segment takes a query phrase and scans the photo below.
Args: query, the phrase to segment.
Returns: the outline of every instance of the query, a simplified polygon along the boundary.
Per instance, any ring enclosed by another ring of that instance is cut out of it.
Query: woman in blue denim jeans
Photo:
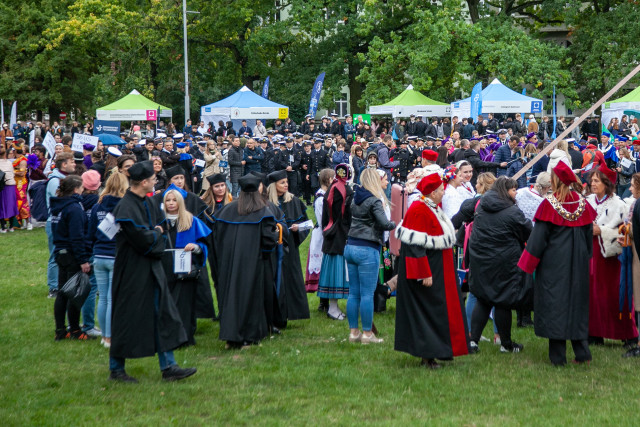
[[[347,264],[349,284],[349,294],[347,302],[347,317],[349,322],[350,332],[349,340],[353,342],[370,343],[379,343],[384,340],[376,337],[372,331],[373,317],[373,297],[377,282],[380,259],[380,251],[384,241],[384,232],[395,229],[395,223],[389,220],[385,212],[385,208],[389,203],[384,191],[388,184],[386,174],[379,175],[375,169],[370,168],[363,170],[360,178],[361,186],[356,187],[351,207],[352,211],[352,220],[344,253]],[[358,320],[359,315],[362,322],[362,334],[359,329]]]
[[[116,247],[115,238],[111,239],[97,228],[100,224],[113,210],[125,193],[129,185],[127,177],[122,173],[117,172],[112,174],[107,181],[97,203],[93,206],[89,220],[89,226],[87,235],[92,244],[94,273],[97,284],[99,297],[98,308],[98,319],[102,332],[102,339],[101,344],[108,348],[111,344],[111,304],[112,300],[111,289]]]

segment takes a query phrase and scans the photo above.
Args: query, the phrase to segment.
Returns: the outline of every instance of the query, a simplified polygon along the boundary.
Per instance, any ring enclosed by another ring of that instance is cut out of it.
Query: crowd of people
[[[503,353],[518,353],[525,347],[511,339],[513,309],[520,327],[533,326],[537,335],[549,339],[549,358],[554,365],[566,365],[566,340],[572,341],[576,363],[590,362],[589,345],[601,345],[605,339],[622,340],[627,356],[640,356],[636,311],[640,305],[640,264],[634,231],[640,224],[640,209],[634,203],[640,192],[640,141],[631,126],[595,136],[591,127],[561,142],[517,180],[512,178],[550,142],[548,118],[539,124],[531,116],[526,127],[518,114],[499,123],[496,117],[422,121],[422,117],[372,124],[348,115],[343,121],[333,114],[317,125],[310,115],[298,126],[290,118],[267,129],[260,120],[234,131],[232,123],[187,125],[178,134],[172,125],[143,130],[136,124],[122,135],[125,145],[84,144],[82,152],[71,150],[72,137],[54,123],[55,150],[49,153],[38,137],[29,145],[21,133],[0,135],[0,169],[3,173],[0,206],[2,233],[44,222],[49,244],[47,283],[54,302],[55,341],[97,339],[110,351],[111,380],[137,382],[125,372],[125,359],[157,355],[164,380],[178,380],[194,374],[196,369],[178,367],[172,350],[196,343],[197,318],[220,320],[220,337],[230,349],[253,345],[285,328],[288,322],[311,317],[306,293],[318,293],[320,311],[334,321],[348,320],[349,342],[383,343],[372,318],[390,296],[397,296],[395,349],[418,357],[427,368],[439,369],[443,360],[479,351],[481,341],[493,341]],[[58,290],[79,271],[88,274],[92,290],[80,308]],[[306,265],[301,263],[299,246],[311,234]],[[481,336],[490,317],[494,320],[493,340]],[[219,310],[214,307],[209,271],[213,280]],[[307,207],[313,207],[316,223],[307,217]],[[346,314],[340,310],[340,299],[346,299]]]

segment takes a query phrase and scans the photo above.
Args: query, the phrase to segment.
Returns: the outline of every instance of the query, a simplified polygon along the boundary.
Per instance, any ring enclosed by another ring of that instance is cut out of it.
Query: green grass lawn
[[[594,361],[590,366],[551,367],[547,358],[547,341],[535,337],[531,329],[514,329],[514,339],[526,346],[521,354],[500,354],[497,346],[481,342],[481,354],[458,358],[436,373],[420,367],[417,359],[393,350],[395,301],[390,299],[387,312],[374,315],[384,344],[364,346],[347,342],[348,323],[333,321],[315,311],[319,299],[310,294],[311,320],[290,322],[284,333],[248,350],[226,350],[218,337],[218,323],[199,321],[196,347],[175,352],[179,365],[198,367],[198,374],[179,383],[162,382],[156,357],[127,361],[127,372],[139,379],[139,385],[115,384],[108,380],[108,351],[96,342],[54,341],[53,300],[47,299],[46,275],[47,245],[44,229],[0,235],[0,348],[3,354],[0,375],[0,424],[5,425],[225,425],[248,424],[273,425],[352,425],[356,424],[433,425],[635,425],[639,395],[636,381],[640,360],[621,359],[622,347],[617,341],[592,349]],[[490,323],[484,336],[491,336]]]

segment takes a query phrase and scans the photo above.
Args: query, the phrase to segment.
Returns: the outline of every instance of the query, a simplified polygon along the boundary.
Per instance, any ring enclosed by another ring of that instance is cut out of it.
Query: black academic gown
[[[128,190],[125,195],[112,212],[121,229],[116,236],[116,255],[113,274],[112,297],[112,341],[110,351],[111,357],[136,358],[151,356],[156,353],[172,350],[187,342],[187,336],[178,311],[168,288],[162,261],[165,248],[165,240],[161,232],[154,227],[162,221],[161,212],[154,208],[149,197],[140,197]],[[159,303],[158,315],[155,317],[154,296],[158,291]],[[159,338],[157,347],[155,340],[156,326]]]
[[[199,318],[211,319],[215,317],[215,312],[209,277],[209,272],[206,264],[202,269],[198,282],[196,292],[196,317]],[[207,204],[195,194],[189,191],[185,200],[185,206],[188,211],[198,218],[209,224],[210,222],[206,215]],[[158,193],[151,198],[156,206],[159,208],[163,201],[164,193]]]
[[[587,340],[589,333],[589,261],[592,255],[593,229],[592,223],[596,215],[588,202],[581,218],[574,222],[563,220],[546,198],[541,204],[536,214],[534,227],[518,265],[530,274],[535,269],[534,292],[534,329],[537,336],[559,340]],[[562,205],[573,212],[576,207],[576,203]],[[577,200],[574,192],[573,198]]]
[[[291,232],[285,237],[285,245],[288,249],[285,252],[283,263],[282,282],[285,289],[286,308],[281,303],[281,310],[285,313],[288,320],[309,319],[310,315],[308,303],[300,259],[299,252],[299,247],[309,233],[306,229],[305,231]],[[280,199],[280,208],[284,213],[287,228],[290,228],[293,224],[303,222],[308,219],[304,204],[295,195],[292,200],[286,203]]]
[[[273,290],[266,285],[266,266],[270,261],[270,256],[276,245],[278,237],[276,219],[267,207],[245,216],[239,216],[237,208],[238,202],[234,201],[214,213],[214,248],[218,249],[215,255],[220,314],[220,340],[236,343],[257,343],[269,334],[269,326],[267,312],[265,308],[265,294],[272,294]]]

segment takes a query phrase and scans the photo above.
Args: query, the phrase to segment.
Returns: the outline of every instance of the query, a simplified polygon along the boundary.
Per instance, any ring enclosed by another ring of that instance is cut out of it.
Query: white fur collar
[[[455,230],[450,220],[444,213],[442,209],[438,207],[434,208],[427,206],[436,216],[443,230],[443,235],[431,236],[426,233],[413,230],[402,226],[402,220],[394,232],[397,239],[406,244],[421,246],[427,249],[433,249],[440,250],[452,248],[455,242]],[[420,200],[415,202],[421,203]]]

